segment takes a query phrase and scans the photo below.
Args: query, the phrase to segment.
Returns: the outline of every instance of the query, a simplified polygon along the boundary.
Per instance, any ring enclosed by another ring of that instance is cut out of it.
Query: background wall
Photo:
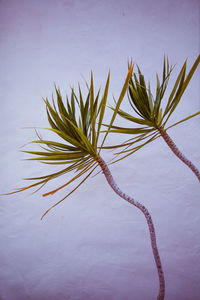
[[[112,94],[117,97],[122,87],[127,71],[127,63],[130,58],[139,64],[147,78],[155,82],[155,71],[161,72],[164,54],[168,55],[171,63],[176,65],[172,78],[176,76],[187,57],[190,68],[200,51],[199,35],[200,13],[200,5],[198,0],[139,1],[131,0],[116,1],[66,0],[49,1],[0,0],[0,81],[1,167],[0,192],[7,192],[24,184],[21,178],[44,174],[53,169],[39,164],[23,161],[25,155],[17,150],[23,145],[36,137],[33,129],[22,129],[28,126],[47,126],[45,108],[41,97],[51,97],[54,82],[60,87],[63,93],[70,91],[70,86],[77,88],[78,81],[84,86],[82,75],[89,81],[91,68],[93,70],[96,89],[105,84],[107,73],[111,69],[111,79],[109,100],[112,104]],[[109,300],[147,300],[156,299],[158,288],[158,280],[151,249],[148,230],[144,217],[138,210],[119,198],[111,190],[101,173],[97,177],[91,178],[64,202],[49,213],[42,222],[40,218],[47,208],[63,197],[68,190],[63,190],[53,197],[43,198],[42,191],[32,195],[30,191],[0,198],[0,300],[7,300]],[[158,243],[166,278],[166,300],[198,300],[200,293],[200,242],[199,237],[200,219],[199,210],[200,206],[198,181],[190,170],[177,159],[162,140],[159,139],[134,155],[111,167],[114,177],[121,188],[136,199],[146,205],[152,214],[157,233]],[[199,167],[200,119],[197,117],[170,130],[170,134],[181,150]],[[171,121],[176,121],[199,110],[200,104],[199,67]],[[104,158],[108,161],[112,156],[112,152],[106,152]],[[117,142],[122,138],[114,135],[111,142]],[[60,184],[70,178],[70,173],[67,177],[59,180]],[[50,189],[57,185],[52,182]]]

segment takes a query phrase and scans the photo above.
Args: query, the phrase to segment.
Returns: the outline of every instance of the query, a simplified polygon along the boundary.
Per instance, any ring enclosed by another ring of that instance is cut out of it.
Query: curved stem
[[[135,206],[142,211],[143,215],[144,214],[148,224],[150,234],[152,250],[157,268],[159,279],[160,287],[159,294],[157,299],[160,300],[164,300],[165,292],[165,284],[164,275],[158,250],[156,240],[154,225],[150,214],[146,208],[146,207],[141,204],[121,191],[117,185],[116,184],[109,169],[107,165],[102,158],[98,157],[97,160],[106,178],[108,183],[115,192],[122,198],[127,201],[131,204]]]
[[[199,171],[192,162],[185,157],[177,147],[176,145],[164,129],[160,128],[158,129],[161,134],[161,135],[167,144],[176,156],[191,169],[194,174],[195,174],[199,181],[200,181],[200,173]]]

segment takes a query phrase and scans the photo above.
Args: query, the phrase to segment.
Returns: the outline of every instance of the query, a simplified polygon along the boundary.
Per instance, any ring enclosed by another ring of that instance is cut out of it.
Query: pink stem
[[[200,173],[199,171],[192,162],[185,157],[184,156],[177,147],[176,145],[170,137],[165,130],[160,128],[159,130],[161,134],[161,135],[167,144],[176,156],[191,169],[194,174],[195,174],[199,181],[200,181]]]
[[[115,192],[122,198],[138,208],[143,212],[147,221],[149,229],[151,241],[151,244],[154,257],[157,268],[160,286],[159,294],[157,298],[159,300],[164,300],[165,292],[165,281],[160,258],[157,246],[156,239],[155,230],[151,216],[147,209],[141,204],[121,191],[117,185],[116,184],[109,169],[107,165],[102,158],[98,157],[97,160],[106,178],[108,183]]]

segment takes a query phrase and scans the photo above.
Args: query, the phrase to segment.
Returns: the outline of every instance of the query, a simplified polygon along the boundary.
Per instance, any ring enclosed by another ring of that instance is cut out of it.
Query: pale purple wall
[[[28,126],[47,126],[44,105],[40,97],[51,96],[54,82],[59,85],[63,92],[69,91],[71,85],[77,86],[78,80],[84,86],[82,75],[88,80],[93,69],[96,87],[104,85],[109,67],[111,71],[110,102],[112,104],[112,94],[118,96],[127,72],[127,61],[131,58],[140,65],[147,77],[155,82],[154,72],[161,70],[164,53],[168,55],[172,64],[177,63],[174,73],[176,74],[188,56],[188,67],[192,65],[200,50],[199,33],[199,1],[190,0],[146,1],[142,0],[98,1],[0,0],[0,98],[1,154],[0,158],[1,170],[0,192],[6,192],[24,184],[22,178],[45,173],[49,168],[41,165],[22,161],[25,155],[17,151],[19,147],[35,137],[34,131],[22,128]],[[158,289],[158,280],[150,246],[149,235],[143,215],[113,193],[101,174],[90,179],[66,201],[56,208],[41,222],[40,218],[47,208],[65,195],[65,191],[47,199],[42,197],[42,192],[35,194],[28,192],[0,198],[0,300],[155,300]],[[155,223],[160,251],[166,278],[166,300],[200,300],[200,242],[199,238],[200,218],[199,185],[192,172],[176,159],[161,139],[131,157],[111,167],[114,177],[122,189],[149,208]],[[184,153],[199,167],[200,151],[199,118],[195,118],[173,129],[169,132]],[[176,121],[200,109],[199,68],[173,117]],[[107,152],[104,159],[110,159],[113,153]],[[118,141],[119,137],[113,136],[112,142]],[[51,188],[57,184],[52,182]]]

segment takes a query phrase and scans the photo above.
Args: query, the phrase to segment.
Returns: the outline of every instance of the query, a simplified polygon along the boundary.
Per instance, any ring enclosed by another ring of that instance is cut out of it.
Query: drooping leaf
[[[43,215],[41,218],[41,221],[47,213],[62,202],[68,197],[77,189],[85,182],[83,181],[86,181],[96,168],[98,166],[95,166],[91,171],[78,185],[69,193],[63,198],[55,204],[48,209]]]
[[[98,162],[95,161],[94,163],[94,161],[90,163],[88,167],[88,165],[81,171],[66,183],[64,185],[60,186],[57,188],[51,191],[44,194],[43,195],[44,197],[55,194],[58,191],[62,189],[67,186],[80,177],[84,174],[90,169]]]

